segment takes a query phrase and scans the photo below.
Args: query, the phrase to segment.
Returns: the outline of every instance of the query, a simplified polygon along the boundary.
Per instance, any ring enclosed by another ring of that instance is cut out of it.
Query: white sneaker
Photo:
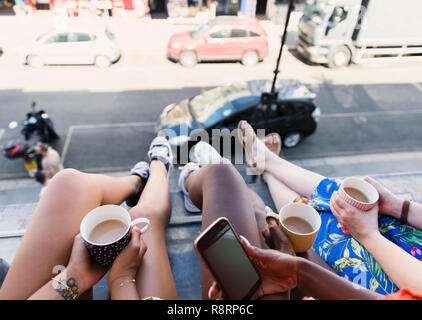
[[[193,213],[199,213],[202,211],[193,204],[189,194],[185,187],[185,182],[190,173],[199,169],[200,168],[197,163],[189,162],[181,169],[181,172],[179,176],[178,184],[180,188],[181,188],[184,195],[184,202],[185,208],[188,212]]]
[[[171,165],[172,167],[173,157],[171,148],[166,138],[159,136],[157,137],[152,140],[148,153],[148,157],[150,162],[153,160],[159,160],[165,164],[168,169]]]
[[[206,142],[200,141],[192,147],[189,153],[189,157],[190,161],[197,163],[200,167],[202,167],[207,164],[212,162],[216,162],[222,158],[221,156],[216,149]]]
[[[141,162],[136,163],[134,167],[130,170],[130,174],[134,174],[139,176],[143,179],[148,179],[149,175],[149,165],[148,163],[144,161],[139,161]]]

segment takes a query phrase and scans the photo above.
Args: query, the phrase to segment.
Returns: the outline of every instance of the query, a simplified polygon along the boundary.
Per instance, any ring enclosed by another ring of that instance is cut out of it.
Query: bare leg
[[[202,226],[203,230],[219,217],[224,216],[228,218],[233,225],[238,234],[242,235],[248,239],[252,245],[262,247],[261,236],[256,218],[252,201],[251,192],[244,181],[242,177],[234,167],[228,162],[221,164],[209,164],[200,169],[190,174],[186,181],[186,187],[194,204],[198,207],[202,209],[203,215]],[[202,265],[202,294],[204,299],[208,299],[208,290],[212,284],[213,278],[206,268]],[[261,225],[263,219],[259,219]]]
[[[136,277],[138,291],[141,297],[151,296],[166,299],[176,299],[178,298],[166,248],[165,237],[165,230],[169,222],[171,213],[171,207],[170,196],[167,179],[167,171],[165,165],[157,160],[153,160],[150,165],[150,175],[147,183],[136,206],[130,210],[131,215],[133,219],[140,217],[147,217],[151,222],[151,227],[142,236],[148,248]]]
[[[297,193],[297,194],[309,197],[319,184],[325,177],[314,172],[305,169],[295,165],[290,162],[273,154],[270,156],[266,156],[266,160],[265,171],[269,173],[281,182],[291,190]]]
[[[26,299],[53,277],[53,267],[61,265],[66,266],[69,259],[74,238],[79,232],[79,225],[85,214],[101,204],[119,204],[135,193],[141,181],[138,176],[130,176],[122,178],[117,178],[101,175],[87,174],[71,169],[66,169],[61,171],[53,178],[34,211],[33,216],[17,252],[0,292],[0,299]]]
[[[267,183],[268,187],[277,210],[278,212],[285,205],[294,201],[299,195],[295,192],[289,188],[283,183],[268,172],[264,172],[264,178]]]

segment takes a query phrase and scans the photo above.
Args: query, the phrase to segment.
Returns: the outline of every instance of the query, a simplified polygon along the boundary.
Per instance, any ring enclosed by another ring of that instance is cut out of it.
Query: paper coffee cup
[[[379,194],[377,190],[369,183],[360,178],[351,177],[343,180],[338,191],[339,195],[344,201],[353,206],[363,211],[367,211],[371,209],[375,206],[379,199]],[[366,202],[360,201],[354,198],[350,195],[344,190],[346,188],[353,188],[358,190],[364,194],[368,201]]]
[[[142,223],[146,225],[141,229],[141,233],[143,233],[149,228],[150,224],[149,219],[142,217],[132,221],[129,212],[121,206],[115,205],[104,205],[91,210],[83,219],[80,226],[80,232],[85,242],[85,244],[91,256],[102,266],[110,266],[114,261],[117,256],[127,245],[130,241],[131,235],[131,229],[134,225]],[[95,243],[90,239],[90,235],[93,229],[99,224],[108,220],[118,220],[123,223],[126,227],[125,231],[118,237],[106,243]]]

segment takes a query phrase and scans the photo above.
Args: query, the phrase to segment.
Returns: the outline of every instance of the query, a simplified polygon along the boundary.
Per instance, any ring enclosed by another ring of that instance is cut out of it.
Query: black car
[[[258,80],[229,85],[212,89],[194,97],[165,107],[160,117],[157,130],[165,133],[171,145],[180,146],[188,142],[193,143],[199,141],[198,136],[202,138],[208,135],[211,143],[213,136],[213,128],[226,132],[236,130],[239,120],[246,120],[256,129],[265,129],[266,133],[275,132],[279,133],[283,141],[283,147],[288,148],[295,147],[302,139],[315,131],[320,117],[320,109],[314,104],[315,94],[299,82],[292,80],[279,80],[276,85],[278,93],[278,99],[270,104],[263,103],[261,97],[263,92],[269,92],[272,84],[271,80]]]

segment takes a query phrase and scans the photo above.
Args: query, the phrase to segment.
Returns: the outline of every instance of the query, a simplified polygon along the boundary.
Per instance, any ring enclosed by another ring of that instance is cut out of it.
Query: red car
[[[243,65],[253,65],[269,54],[267,35],[265,31],[256,18],[248,18],[233,16],[221,16],[200,26],[195,30],[175,34],[171,36],[167,47],[169,59],[177,61],[182,65],[186,67],[193,67],[198,61],[223,60],[240,60]]]

